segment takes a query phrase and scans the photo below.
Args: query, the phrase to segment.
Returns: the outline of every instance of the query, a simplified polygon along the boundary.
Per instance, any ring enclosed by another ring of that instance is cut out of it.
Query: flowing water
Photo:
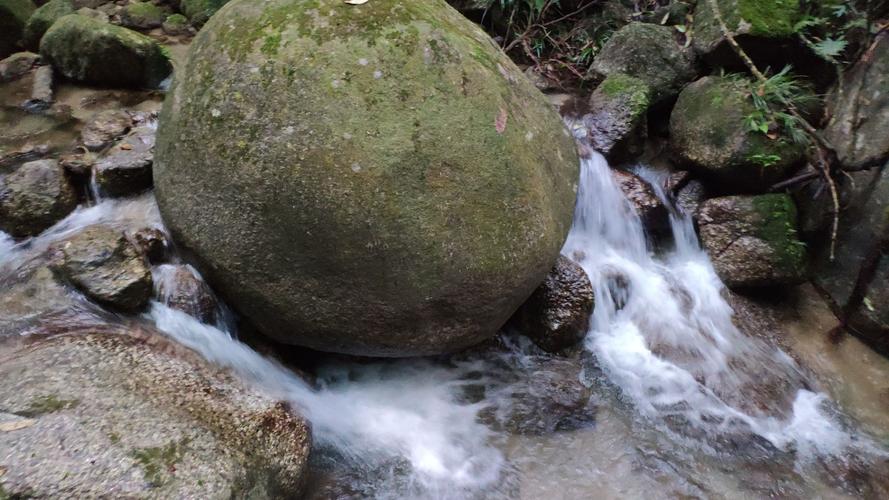
[[[655,253],[635,212],[613,180],[604,157],[586,148],[582,129],[575,129],[584,154],[574,223],[562,252],[585,268],[596,291],[596,307],[582,349],[568,357],[549,356],[520,338],[502,335],[499,342],[466,353],[429,359],[358,362],[333,357],[317,366],[312,384],[282,364],[261,355],[237,339],[232,320],[209,325],[164,304],[163,292],[141,319],[220,366],[226,366],[259,389],[292,403],[312,423],[315,446],[310,498],[746,498],[757,497],[808,498],[878,497],[885,493],[887,452],[819,389],[816,379],[774,344],[736,329],[724,288],[698,244],[691,218],[675,210],[661,188],[662,174],[643,167],[637,169],[671,208],[673,248]],[[49,245],[86,226],[101,223],[124,229],[163,227],[152,195],[122,200],[105,200],[79,209],[40,236],[18,244],[0,232],[0,284],[7,288],[6,302],[40,264]],[[75,294],[46,284],[26,306],[0,315],[0,335],[27,332],[60,316],[94,326],[122,320]],[[154,267],[160,288],[169,287],[167,267]],[[572,401],[552,400],[555,392]]]

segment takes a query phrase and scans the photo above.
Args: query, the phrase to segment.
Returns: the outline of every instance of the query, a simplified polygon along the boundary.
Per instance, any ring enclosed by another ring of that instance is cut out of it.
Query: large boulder
[[[590,113],[583,117],[583,122],[588,131],[590,142],[595,149],[607,157],[612,163],[638,156],[643,149],[647,133],[647,113],[651,99],[651,88],[641,80],[621,73],[612,73],[594,91],[590,99]]]
[[[591,283],[583,268],[566,257],[560,256],[555,265],[544,281],[516,313],[511,322],[521,333],[529,337],[541,348],[549,352],[559,352],[576,344],[585,337],[589,327],[589,320],[594,304],[594,296]]]
[[[55,272],[65,281],[70,283],[101,304],[126,312],[137,312],[147,305],[152,293],[152,276],[147,261],[134,244],[127,240],[121,231],[102,225],[93,225],[58,244],[58,255],[53,265]]]
[[[837,87],[830,97],[829,104],[832,109],[830,122],[825,131],[825,135],[835,148],[841,163],[848,167],[860,168],[883,164],[889,157],[889,136],[886,132],[889,128],[889,37],[885,34],[878,39],[870,56],[861,60],[844,75],[842,84]]]
[[[136,2],[127,5],[123,8],[120,14],[121,25],[133,29],[146,30],[161,27],[168,14],[163,9],[150,2]]]
[[[671,144],[680,160],[703,177],[724,190],[730,192],[748,191],[762,192],[791,173],[803,161],[804,147],[781,137],[774,139],[758,131],[752,131],[746,121],[746,117],[755,111],[747,82],[741,78],[709,76],[697,81],[685,88],[680,95],[670,117]]]
[[[93,18],[76,14],[71,14],[58,19],[46,33],[40,43],[40,55],[65,77],[89,84],[109,86],[154,88],[170,75],[172,68],[169,59],[158,43],[150,38],[129,29],[109,24]]]
[[[40,40],[49,28],[60,18],[75,12],[74,5],[72,0],[51,0],[38,8],[29,19],[24,30],[24,45],[30,50],[35,50],[39,48]]]
[[[657,103],[675,97],[686,83],[694,79],[696,75],[693,53],[679,44],[674,37],[674,30],[670,27],[646,23],[636,22],[628,25],[615,32],[595,58],[590,68],[593,73],[605,77],[618,73],[622,73],[639,79],[651,88],[651,101]]]
[[[155,188],[161,212],[177,243],[192,251],[206,279],[263,332],[283,342],[354,354],[389,356],[434,354],[463,348],[492,336],[543,279],[554,263],[571,223],[578,167],[574,142],[550,104],[482,31],[440,0],[403,1],[377,0],[356,7],[339,1],[274,0],[264,3],[236,0],[217,13],[197,36],[161,113],[154,167]]]
[[[35,7],[31,0],[0,0],[0,58],[4,58],[17,51],[24,32],[25,25],[31,15],[34,13]]]
[[[769,194],[756,196],[731,196],[710,199],[702,203],[697,213],[701,243],[710,256],[717,274],[728,287],[747,287],[798,284],[806,278],[806,247],[797,237],[797,211],[793,200],[786,194]]]
[[[121,331],[106,334],[74,332],[25,344],[0,342],[0,463],[3,467],[0,477],[1,498],[274,498],[297,497],[305,483],[311,441],[308,423],[285,405],[249,387],[238,379],[150,331]]]
[[[77,193],[56,160],[38,160],[23,164],[12,173],[0,179],[0,229],[15,237],[24,237],[37,235],[63,218],[77,206]]]

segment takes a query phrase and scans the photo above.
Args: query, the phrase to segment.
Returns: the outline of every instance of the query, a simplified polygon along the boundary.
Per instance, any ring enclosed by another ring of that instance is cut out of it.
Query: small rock
[[[160,229],[148,227],[140,229],[132,233],[131,238],[133,242],[140,250],[150,263],[155,264],[162,262],[166,259],[169,246],[169,243],[166,234]]]
[[[92,167],[95,162],[94,154],[89,153],[71,153],[73,154],[64,155],[59,158],[60,165],[71,175],[75,177],[87,177],[90,175]]]
[[[39,55],[31,52],[18,52],[0,61],[0,83],[10,82],[19,78],[28,73],[31,69],[39,60]]]
[[[15,237],[24,237],[37,235],[63,218],[77,207],[77,195],[62,169],[56,160],[39,160],[26,163],[0,181],[0,229]]]
[[[72,14],[58,19],[45,34],[40,45],[40,55],[57,71],[69,79],[90,84],[117,87],[132,87],[155,88],[171,74],[172,66],[166,54],[155,40],[126,28],[111,25],[89,17]]]
[[[628,159],[641,154],[647,134],[647,111],[650,103],[651,93],[650,87],[641,80],[621,73],[612,73],[595,90],[590,99],[591,113],[583,117],[583,123],[587,127],[592,146],[608,158],[612,163]]]
[[[147,127],[141,127],[134,130],[124,139],[109,150],[95,165],[95,180],[100,192],[108,196],[117,197],[138,193],[150,188],[152,184],[152,170],[155,129]]]
[[[162,25],[163,32],[171,36],[178,36],[190,34],[192,30],[188,23],[188,19],[182,14],[172,14],[166,18]]]
[[[655,235],[659,235],[669,230],[670,226],[668,210],[650,185],[638,176],[632,173],[620,170],[612,170],[612,174],[625,196],[631,203],[639,216],[647,233]]]
[[[38,50],[40,41],[47,30],[59,19],[64,16],[75,12],[74,6],[71,0],[51,0],[37,9],[29,19],[25,27],[23,40],[25,47],[31,50]]]
[[[555,265],[545,280],[515,314],[512,323],[521,333],[529,337],[541,348],[549,352],[559,352],[574,345],[585,337],[588,329],[589,318],[594,304],[594,297],[591,283],[585,272],[580,266],[564,256],[559,256]]]
[[[127,132],[133,123],[130,114],[125,111],[119,110],[106,110],[95,115],[86,123],[81,133],[81,137],[84,144],[90,151],[98,151],[105,148]]]
[[[218,304],[209,286],[198,276],[196,271],[190,265],[179,265],[165,264],[155,268],[153,276],[157,286],[157,293],[162,303],[192,316],[204,323],[211,324],[216,322]]]
[[[4,151],[0,152],[0,169],[6,169],[24,163],[41,159],[49,154],[50,149],[47,144],[32,145],[28,144],[17,150],[8,152]]]
[[[692,215],[696,213],[701,203],[703,202],[707,195],[706,187],[699,180],[690,180],[682,187],[675,192],[675,200],[676,206],[681,213]]]
[[[122,10],[120,14],[121,25],[125,27],[142,30],[148,30],[159,27],[163,24],[166,14],[162,9],[150,2],[137,2],[126,5]]]
[[[189,20],[194,26],[199,27],[206,23],[211,16],[230,0],[181,0],[180,5],[180,10]]]
[[[24,108],[31,113],[46,111],[53,104],[53,69],[49,66],[40,66],[35,72],[32,87],[31,96],[29,100],[24,103]]]
[[[748,287],[797,284],[805,280],[806,262],[806,247],[797,238],[797,211],[793,200],[786,194],[770,194],[757,196],[733,196],[709,199],[702,204],[697,213],[702,246],[709,254],[718,275],[728,287]]]
[[[616,73],[622,73],[639,79],[650,87],[652,103],[656,104],[676,96],[685,84],[695,78],[697,72],[695,66],[694,54],[678,44],[674,37],[674,30],[666,26],[635,22],[627,25],[615,32],[595,58],[590,68],[591,72],[602,77],[606,77]]]
[[[134,313],[139,311],[147,305],[152,293],[152,276],[146,261],[135,246],[126,239],[122,232],[103,225],[93,225],[58,244],[58,257],[52,267],[62,278],[82,291],[91,298],[99,302],[126,312]]]

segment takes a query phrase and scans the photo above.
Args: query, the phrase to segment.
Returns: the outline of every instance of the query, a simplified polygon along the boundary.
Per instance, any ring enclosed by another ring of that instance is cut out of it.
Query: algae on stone
[[[31,0],[0,0],[0,60],[19,50],[19,43],[23,37],[25,26],[28,20],[35,10],[35,7]]]
[[[29,50],[36,50],[39,46],[40,40],[48,29],[60,18],[75,12],[74,6],[72,0],[51,0],[35,11],[29,19],[25,27],[23,36],[24,44]]]

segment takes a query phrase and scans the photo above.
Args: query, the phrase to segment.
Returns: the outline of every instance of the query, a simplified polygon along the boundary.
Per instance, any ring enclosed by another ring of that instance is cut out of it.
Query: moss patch
[[[177,442],[173,441],[162,447],[137,448],[132,451],[131,455],[143,470],[146,479],[151,485],[156,487],[164,484],[170,475],[175,473],[175,467],[182,459],[186,447],[188,443],[187,438]]]
[[[633,114],[638,114],[645,111],[650,105],[651,89],[646,83],[639,79],[620,73],[616,73],[609,76],[600,84],[600,88],[603,94],[609,97],[622,97],[626,99],[630,107]]]
[[[792,199],[787,194],[768,194],[754,197],[752,201],[753,209],[762,222],[757,228],[756,236],[770,245],[775,252],[779,263],[788,269],[801,269],[804,265],[806,254],[805,245],[798,240],[796,227],[797,215],[797,209]]]
[[[751,25],[749,33],[755,35],[774,37],[786,36],[794,33],[794,26],[800,15],[799,0],[738,0],[738,11],[742,19]]]
[[[64,410],[76,407],[80,401],[75,399],[69,400],[61,399],[55,395],[47,395],[35,398],[31,401],[27,410],[19,413],[20,415],[31,418]]]

